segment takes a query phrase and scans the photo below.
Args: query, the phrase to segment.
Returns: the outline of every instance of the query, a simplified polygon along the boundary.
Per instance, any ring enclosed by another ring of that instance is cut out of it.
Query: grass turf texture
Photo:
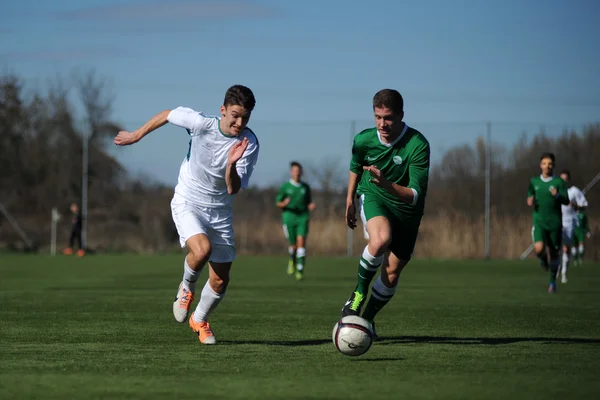
[[[569,284],[559,284],[556,296],[547,293],[547,274],[533,262],[413,261],[402,274],[397,295],[378,317],[378,333],[384,338],[362,356],[353,358],[338,354],[330,338],[341,307],[355,285],[357,258],[308,258],[305,281],[298,282],[286,274],[287,258],[242,257],[235,263],[227,296],[210,320],[218,340],[217,346],[203,346],[187,325],[174,322],[171,307],[182,272],[183,256],[89,256],[85,258],[0,255],[0,398],[83,398],[332,399],[397,398],[410,399],[519,398],[534,399],[595,398],[599,392],[600,352],[600,264],[589,263],[570,269]],[[198,297],[207,275],[204,270],[197,289]]]

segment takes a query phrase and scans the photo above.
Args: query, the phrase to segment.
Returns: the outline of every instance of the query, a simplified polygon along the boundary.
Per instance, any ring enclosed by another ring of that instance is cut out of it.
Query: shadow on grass
[[[568,338],[526,337],[499,337],[495,338],[477,337],[456,337],[434,336],[381,336],[376,345],[413,344],[419,343],[440,344],[463,345],[503,345],[524,342],[534,342],[548,344],[600,344],[600,339]],[[332,343],[332,339],[316,339],[314,340],[225,340],[219,341],[219,344],[228,345],[257,345],[298,347],[307,346],[314,346]]]
[[[525,342],[532,342],[548,344],[600,344],[600,339],[568,338],[532,337],[499,337],[495,338],[477,337],[455,337],[421,336],[381,336],[377,345],[410,344],[418,343],[441,344],[464,345],[501,345]]]

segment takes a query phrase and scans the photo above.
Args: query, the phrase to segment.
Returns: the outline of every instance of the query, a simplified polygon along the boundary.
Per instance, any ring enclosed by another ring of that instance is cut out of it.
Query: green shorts
[[[534,243],[538,242],[542,242],[548,247],[557,251],[561,248],[562,242],[562,227],[554,229],[550,229],[544,228],[539,225],[534,223],[532,230],[532,238]]]
[[[574,229],[573,246],[584,243],[585,239],[585,233],[583,228],[579,227],[578,227]]]
[[[308,234],[309,230],[309,213],[298,213],[284,212],[282,216],[282,221],[284,233],[285,236],[288,240],[289,244],[294,245],[296,244],[296,237],[302,237],[306,238]]]
[[[417,239],[420,221],[409,223],[402,221],[386,206],[383,200],[375,196],[361,195],[361,212],[361,219],[365,228],[367,221],[376,216],[384,216],[390,223],[392,231],[392,235],[391,242],[387,249],[400,259],[408,261],[411,257],[414,250]]]

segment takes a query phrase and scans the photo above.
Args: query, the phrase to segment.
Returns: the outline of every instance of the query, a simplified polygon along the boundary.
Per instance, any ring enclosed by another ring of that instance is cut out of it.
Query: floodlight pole
[[[490,259],[490,218],[491,198],[490,194],[491,178],[491,122],[487,122],[486,143],[486,152],[485,175],[485,231],[484,235],[485,245],[485,258],[486,260]]]
[[[83,249],[87,249],[87,226],[88,194],[88,180],[89,158],[89,134],[84,132],[82,136],[83,148],[83,156],[82,165],[83,165],[82,178],[81,210],[82,219],[81,244]]]

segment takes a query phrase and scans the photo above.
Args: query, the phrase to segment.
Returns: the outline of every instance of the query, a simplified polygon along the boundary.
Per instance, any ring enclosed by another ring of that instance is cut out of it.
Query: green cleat
[[[352,294],[345,304],[342,310],[342,317],[349,315],[360,315],[361,310],[366,298],[362,293],[358,292],[353,292]]]
[[[296,280],[302,280],[304,276],[302,275],[304,275],[302,271],[296,271],[295,276]]]
[[[296,270],[294,265],[292,261],[290,260],[288,264],[287,270],[287,274],[289,275],[293,275]]]

